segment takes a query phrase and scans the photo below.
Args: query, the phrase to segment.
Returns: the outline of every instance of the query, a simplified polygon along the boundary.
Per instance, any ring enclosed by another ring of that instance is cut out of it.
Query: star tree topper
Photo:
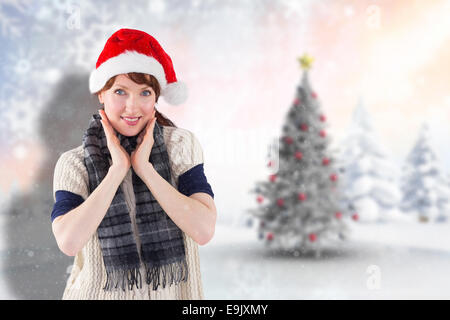
[[[307,54],[304,54],[304,55],[298,58],[298,60],[301,66],[301,68],[306,70],[310,69],[312,64],[314,60],[315,59],[311,56]]]

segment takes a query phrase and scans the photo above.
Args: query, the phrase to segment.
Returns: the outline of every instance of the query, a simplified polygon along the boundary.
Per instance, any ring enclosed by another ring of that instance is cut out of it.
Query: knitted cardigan
[[[204,299],[200,270],[200,262],[198,248],[198,244],[183,231],[183,235],[189,272],[188,281],[165,287],[159,286],[157,290],[153,290],[144,280],[141,290],[134,287],[132,291],[127,290],[103,291],[106,280],[106,274],[97,233],[97,231],[82,249],[75,256],[74,263],[65,288],[62,299],[150,299]],[[212,190],[204,175],[203,168],[203,153],[200,143],[192,133],[186,129],[164,126],[164,138],[168,152],[172,175],[172,185],[177,186],[178,190],[187,196],[197,192],[204,192],[214,197]],[[84,164],[84,153],[83,146],[81,145],[63,153],[58,160],[55,167],[53,190],[55,204],[52,214],[52,220],[58,216],[67,212],[78,205],[89,196],[89,183],[87,169]],[[131,167],[121,185],[130,213],[135,238],[138,248],[140,243],[136,227],[135,214],[135,201],[132,180]],[[141,274],[145,274],[144,268],[141,264]]]

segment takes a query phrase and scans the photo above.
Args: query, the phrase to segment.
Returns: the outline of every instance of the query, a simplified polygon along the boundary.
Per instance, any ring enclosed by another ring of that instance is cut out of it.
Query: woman
[[[55,203],[52,214],[52,229],[59,248],[63,253],[76,258],[62,299],[204,299],[199,264],[198,245],[207,244],[214,234],[216,215],[213,192],[204,174],[202,149],[198,141],[189,130],[178,128],[154,108],[161,94],[170,105],[184,102],[187,96],[184,84],[177,81],[171,59],[153,37],[142,31],[130,29],[120,29],[108,39],[89,78],[90,92],[97,95],[104,108],[92,116],[81,145],[62,154],[56,164],[54,178],[54,195]]]

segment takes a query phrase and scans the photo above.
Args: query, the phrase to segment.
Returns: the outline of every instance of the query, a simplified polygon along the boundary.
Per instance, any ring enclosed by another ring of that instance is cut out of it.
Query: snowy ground
[[[265,251],[254,230],[247,228],[236,228],[218,225],[214,239],[209,244],[200,247],[202,277],[206,299],[450,299],[450,224],[391,223],[378,225],[353,224],[351,237],[339,251],[324,253],[321,258],[276,256]],[[0,272],[0,299],[14,299],[5,286],[4,276]],[[6,249],[0,245],[0,252]]]
[[[450,293],[450,225],[425,225],[413,223],[391,223],[387,225],[369,225],[353,224],[351,239],[337,252],[330,252],[319,259],[312,257],[285,257],[269,255],[258,240],[253,230],[224,227],[217,227],[215,238],[206,246],[200,247],[202,271],[206,299],[434,299],[450,299]]]

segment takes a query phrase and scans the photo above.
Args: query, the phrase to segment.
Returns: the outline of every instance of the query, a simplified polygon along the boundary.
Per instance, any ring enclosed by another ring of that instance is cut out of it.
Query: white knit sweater
[[[200,270],[200,262],[198,248],[198,244],[191,239],[187,234],[183,232],[184,241],[189,272],[188,281],[165,287],[159,286],[155,292],[152,287],[146,284],[144,276],[142,290],[135,287],[132,291],[119,289],[115,291],[104,291],[103,288],[106,282],[106,274],[97,233],[93,235],[86,245],[75,255],[73,267],[63,294],[63,299],[171,299],[204,299]],[[186,129],[164,126],[164,137],[169,157],[172,174],[172,185],[178,187],[178,176],[197,165],[203,163],[203,153],[200,143],[192,133]],[[56,202],[55,194],[56,190],[65,190],[80,195],[85,201],[89,195],[89,183],[87,169],[84,164],[84,153],[83,146],[81,145],[62,154],[56,164],[54,174],[53,196]],[[132,180],[131,168],[121,185],[129,209],[136,242],[139,248],[139,239],[136,235],[135,208],[135,201]],[[141,275],[146,275],[144,268],[141,264]]]

